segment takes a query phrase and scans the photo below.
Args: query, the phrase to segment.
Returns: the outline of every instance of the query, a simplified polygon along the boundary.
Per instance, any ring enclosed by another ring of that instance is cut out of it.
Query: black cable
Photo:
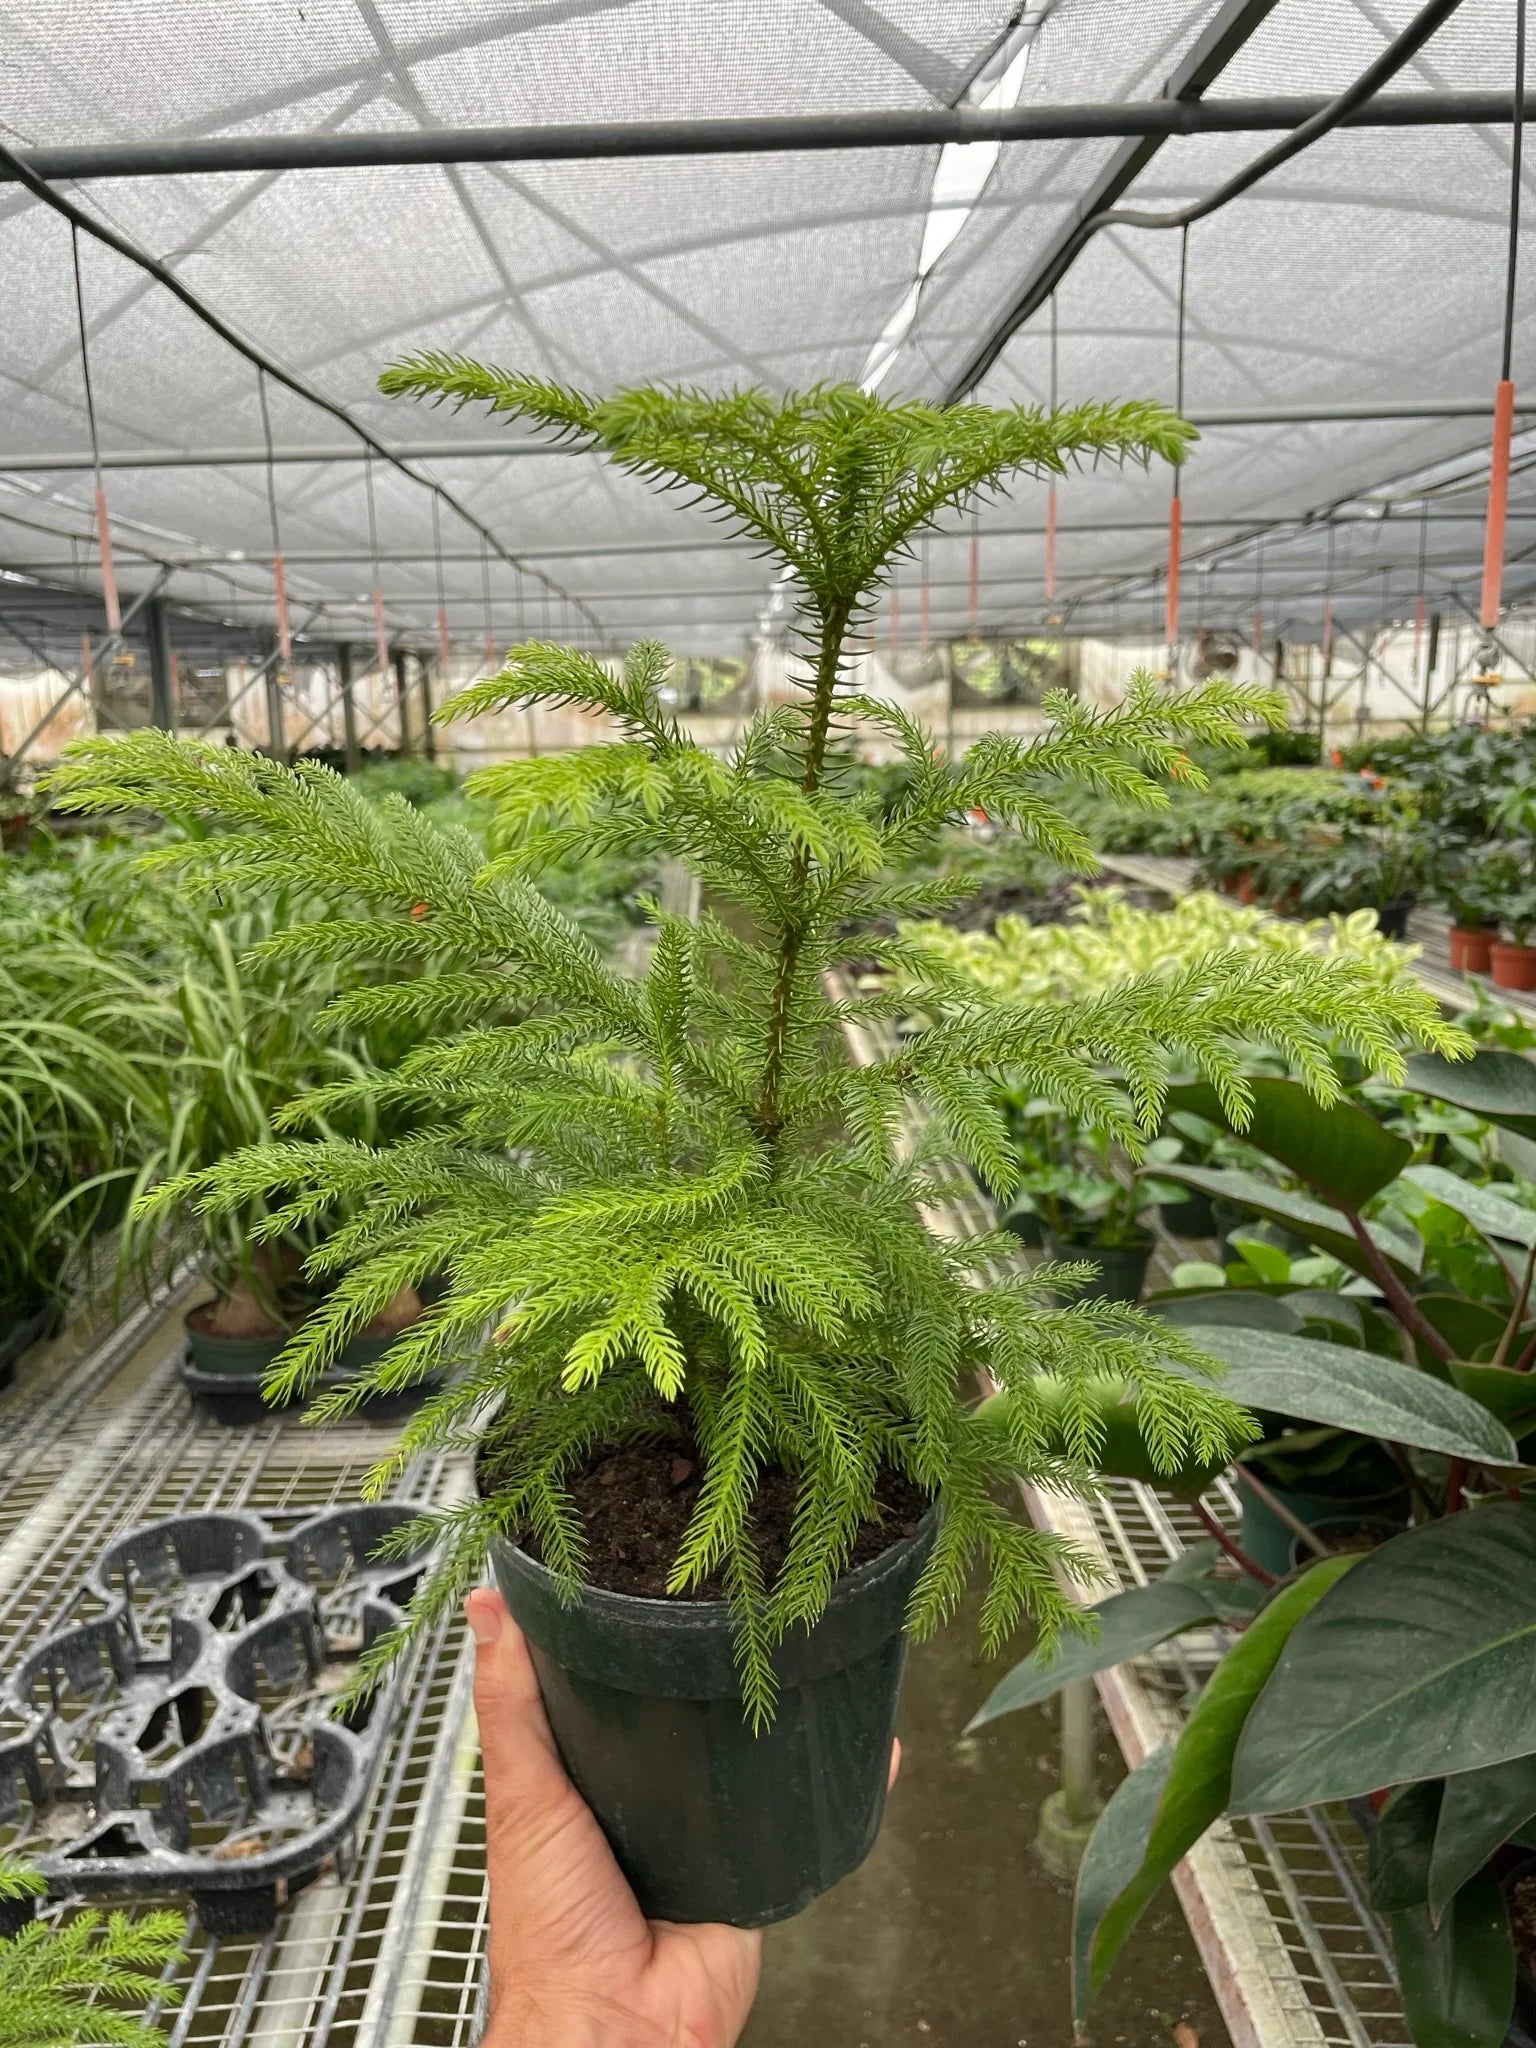
[[[283,366],[237,332],[165,266],[125,236],[94,218],[36,174],[21,155],[0,141],[0,165],[35,198],[108,247],[154,279],[215,334],[255,367],[263,369],[276,381],[339,422],[373,452],[422,488],[435,490],[468,527],[482,536],[511,567],[524,565],[452,492],[424,477],[361,424],[341,404]],[[601,621],[577,598],[576,604],[601,639],[604,630]],[[542,583],[550,584],[541,571],[530,570]]]
[[[1088,242],[1106,228],[1121,225],[1153,229],[1184,228],[1220,209],[1344,122],[1396,75],[1455,11],[1462,0],[1427,0],[1427,4],[1351,85],[1320,110],[1202,200],[1168,214],[1158,214],[1127,208],[1110,208],[1080,221],[1054,258],[1048,283],[1051,293]],[[1037,311],[1043,295],[1031,297],[1001,324],[947,395],[948,402],[957,402],[978,386],[1018,329]]]
[[[1503,331],[1501,381],[1511,379],[1515,311],[1522,168],[1525,85],[1526,35],[1526,0],[1516,0],[1516,46],[1514,92],[1514,119],[1511,148],[1511,195],[1509,213],[1509,232]]]

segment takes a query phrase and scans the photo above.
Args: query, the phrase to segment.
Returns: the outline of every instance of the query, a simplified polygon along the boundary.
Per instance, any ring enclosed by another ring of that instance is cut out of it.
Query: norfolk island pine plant
[[[1195,744],[1240,744],[1242,720],[1279,718],[1278,702],[1223,679],[1168,698],[1145,676],[1103,714],[1057,694],[1037,738],[987,737],[951,763],[902,712],[853,693],[845,663],[892,564],[947,512],[1083,457],[1178,459],[1191,430],[1155,404],[1091,405],[1056,413],[894,405],[840,385],[789,396],[640,388],[606,400],[454,358],[425,355],[385,372],[386,392],[486,404],[708,505],[793,577],[805,660],[802,694],[753,718],[728,762],[693,746],[660,701],[666,654],[642,643],[617,672],[580,652],[533,642],[443,710],[447,718],[512,704],[577,703],[614,721],[616,742],[481,771],[511,848],[494,859],[400,803],[368,804],[328,770],[187,745],[155,732],[80,743],[56,772],[55,795],[79,809],[133,806],[225,825],[169,852],[186,886],[258,891],[320,879],[372,901],[374,915],[298,927],[267,942],[289,960],[431,952],[431,974],[341,996],[340,1019],[406,1012],[438,1029],[396,1072],[318,1092],[289,1119],[295,1131],[363,1091],[419,1105],[426,1128],[380,1150],[321,1138],[240,1153],[196,1177],[193,1192],[210,1210],[270,1198],[274,1233],[335,1204],[355,1213],[310,1262],[342,1277],[275,1368],[280,1389],[305,1384],[402,1284],[444,1273],[449,1287],[373,1375],[389,1389],[458,1356],[459,1376],[422,1406],[373,1482],[381,1489],[428,1444],[476,1445],[479,1495],[431,1517],[442,1560],[413,1603],[417,1628],[461,1596],[491,1555],[532,1646],[558,1742],[651,1913],[763,1923],[795,1910],[862,1860],[878,1827],[905,1631],[921,1635],[949,1617],[978,1561],[986,1567],[982,1633],[997,1646],[1026,1608],[1048,1637],[1074,1616],[1057,1575],[1088,1573],[1088,1560],[999,1504],[1005,1481],[1089,1485],[1105,1378],[1121,1385],[1160,1467],[1222,1458],[1249,1430],[1189,1337],[1122,1304],[1058,1299],[1090,1266],[994,1274],[1006,1236],[944,1241],[920,1220],[937,1187],[901,1136],[912,1103],[1007,1196],[1017,1174],[994,1084],[1005,1070],[1137,1155],[1160,1118],[1168,1045],[1243,1111],[1240,1040],[1277,1045],[1324,1100],[1337,1090],[1324,1036],[1337,1032],[1371,1066],[1399,1070],[1401,1041],[1449,1042],[1427,996],[1373,986],[1348,961],[1211,959],[1080,1006],[973,1001],[869,1066],[852,1064],[842,1027],[897,1015],[899,994],[837,999],[825,980],[842,956],[900,958],[855,922],[930,914],[960,893],[952,881],[893,882],[905,850],[976,808],[1067,865],[1088,870],[1093,853],[1051,799],[1064,778],[1155,807]],[[589,1530],[570,1493],[618,1446],[660,1444],[700,1476],[660,1599],[585,1584]],[[701,880],[707,910],[692,924],[651,909],[654,947],[644,979],[617,973],[536,890],[539,868],[575,846],[672,854]],[[910,767],[911,788],[891,814],[838,786],[832,744],[852,719],[879,726]],[[759,1502],[777,1470],[794,1499],[773,1569],[764,1566]],[[970,1396],[984,1374],[1023,1396],[978,1416]],[[1029,1390],[1042,1373],[1067,1390],[1048,1424]],[[526,1006],[519,1022],[499,1021],[510,983]],[[356,1387],[318,1404],[319,1415],[345,1413]],[[878,1554],[847,1570],[858,1539]]]

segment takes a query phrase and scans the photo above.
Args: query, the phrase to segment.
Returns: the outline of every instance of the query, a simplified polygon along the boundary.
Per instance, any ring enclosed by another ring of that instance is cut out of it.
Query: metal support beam
[[[995,362],[1012,335],[1048,299],[1079,254],[1081,224],[1114,205],[1158,152],[1166,136],[1150,132],[1122,142],[1020,285],[998,321],[977,346],[945,393],[945,402],[954,403],[970,394]],[[1201,102],[1206,90],[1253,36],[1273,10],[1278,0],[1225,0],[1165,83],[1159,103]]]
[[[175,138],[145,142],[62,145],[14,152],[21,163],[40,179],[61,180],[472,163],[502,163],[942,146],[955,143],[1052,141],[1110,137],[1158,144],[1169,136],[1284,131],[1299,126],[1329,105],[1328,96],[1256,97],[1201,103],[1201,95],[1251,33],[1270,6],[1246,0],[1225,8],[1158,97],[1138,101],[990,109],[961,106],[810,115],[717,117],[450,129]],[[1512,93],[1484,92],[1398,93],[1378,98],[1353,116],[1349,125],[1375,127],[1509,123],[1513,117]],[[12,168],[0,164],[0,181],[16,177]]]
[[[392,656],[396,688],[399,728],[399,752],[402,757],[411,755],[414,751],[411,737],[409,681],[408,676],[408,654],[404,647],[394,647]]]
[[[1389,423],[1418,420],[1489,419],[1492,411],[1485,397],[1325,405],[1229,408],[1189,412],[1191,423],[1203,431],[1312,425]],[[322,465],[365,461],[367,452],[358,442],[279,445],[270,450],[256,444],[183,450],[157,448],[102,451],[99,460],[102,470],[256,466],[268,463]],[[583,453],[574,446],[507,434],[499,437],[462,437],[391,443],[391,453],[399,459],[501,459]],[[87,448],[69,451],[0,455],[0,474],[92,471],[98,461]],[[1536,396],[1516,399],[1515,415],[1528,418],[1536,414]]]
[[[162,730],[174,732],[176,723],[174,673],[169,610],[163,599],[156,597],[149,600],[145,608],[151,683],[151,723]]]
[[[361,761],[353,683],[353,661],[351,645],[345,642],[337,644],[336,653],[339,692],[341,700],[343,717],[345,768],[349,775],[357,772]]]

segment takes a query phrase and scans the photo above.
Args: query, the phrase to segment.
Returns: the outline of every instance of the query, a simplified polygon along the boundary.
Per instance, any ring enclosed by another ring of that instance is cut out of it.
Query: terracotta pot
[[[1490,973],[1493,931],[1485,927],[1468,928],[1452,925],[1448,936],[1450,963],[1454,970],[1482,974]]]
[[[1490,946],[1493,983],[1498,987],[1522,991],[1536,991],[1536,947],[1495,941]]]
[[[1251,872],[1244,871],[1235,878],[1234,894],[1241,905],[1250,906],[1256,903],[1259,894],[1258,883]]]

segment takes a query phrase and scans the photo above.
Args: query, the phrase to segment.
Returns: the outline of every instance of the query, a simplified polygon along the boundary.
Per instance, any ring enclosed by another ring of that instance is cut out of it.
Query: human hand
[[[474,1695],[484,1764],[489,1898],[490,2020],[482,2048],[732,2048],[746,2022],[759,1981],[762,1935],[718,1924],[680,1925],[646,1920],[595,1819],[566,1774],[551,1734],[526,1642],[497,1591],[478,1589],[465,1607],[477,1645]]]

